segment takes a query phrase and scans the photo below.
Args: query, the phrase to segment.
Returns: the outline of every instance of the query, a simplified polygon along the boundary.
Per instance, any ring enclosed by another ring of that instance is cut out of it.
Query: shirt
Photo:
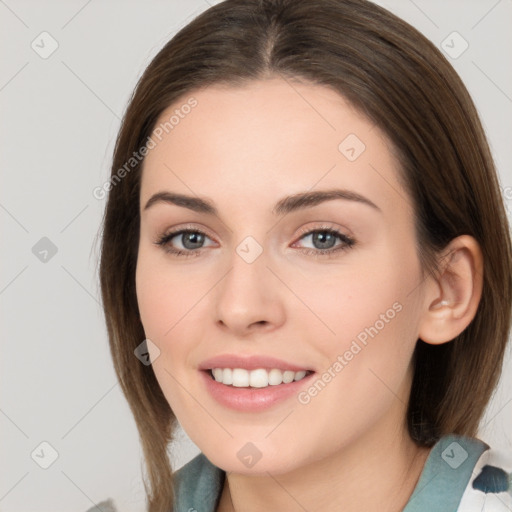
[[[414,490],[402,512],[512,512],[512,454],[491,449],[488,445],[479,439],[451,434],[440,438],[432,448],[429,454]],[[215,512],[219,502],[226,475],[225,471],[212,464],[202,452],[174,473],[174,487],[175,493],[174,512]]]

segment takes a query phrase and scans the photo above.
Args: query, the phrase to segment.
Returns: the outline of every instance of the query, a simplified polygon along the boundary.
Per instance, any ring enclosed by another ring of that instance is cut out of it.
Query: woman
[[[227,0],[205,11],[173,37],[148,66],[131,99],[116,144],[104,224],[100,273],[104,306],[115,369],[139,428],[148,474],[148,511],[378,510],[509,510],[511,463],[475,437],[482,414],[497,383],[510,328],[512,265],[509,229],[492,158],[472,100],[453,68],[425,37],[386,10],[364,0],[258,0]],[[179,423],[203,453],[173,475],[166,450]]]

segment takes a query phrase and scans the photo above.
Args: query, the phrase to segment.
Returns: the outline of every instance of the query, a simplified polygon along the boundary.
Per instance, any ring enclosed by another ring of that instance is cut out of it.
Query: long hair
[[[418,445],[429,446],[446,433],[474,436],[486,407],[499,380],[511,321],[512,265],[510,232],[494,163],[474,103],[458,75],[438,49],[418,31],[383,8],[365,0],[227,0],[204,11],[180,31],[160,50],[142,75],[129,102],[115,146],[107,204],[103,220],[100,277],[103,304],[114,368],[138,426],[149,483],[145,483],[149,512],[169,511],[173,502],[172,471],[167,450],[178,422],[159,386],[151,366],[142,365],[133,352],[145,337],[138,311],[135,282],[140,223],[139,212],[140,179],[144,160],[130,160],[146,143],[162,111],[199,88],[218,83],[234,86],[269,77],[293,78],[330,87],[344,97],[389,137],[399,161],[399,176],[412,201],[415,216],[416,250],[424,273],[436,274],[438,253],[454,238],[463,234],[472,235],[481,246],[484,260],[483,291],[476,315],[466,329],[451,342],[435,346],[418,339],[413,358],[414,374],[407,414],[409,434]]]

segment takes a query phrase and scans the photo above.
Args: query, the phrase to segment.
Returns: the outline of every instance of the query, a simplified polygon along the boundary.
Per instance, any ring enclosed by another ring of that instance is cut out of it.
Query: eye
[[[187,257],[192,256],[197,256],[202,252],[197,249],[202,249],[205,239],[209,239],[207,234],[197,229],[181,229],[161,236],[155,243],[158,245],[163,247],[166,252],[179,256],[183,256]],[[173,247],[173,239],[175,239],[181,247]]]
[[[302,233],[300,240],[309,240],[313,245],[314,249],[307,249],[302,252],[315,256],[326,256],[333,255],[339,251],[343,251],[348,250],[356,244],[356,240],[331,227],[321,227],[312,230],[308,230]],[[336,240],[340,240],[341,243],[336,245]]]
[[[313,245],[314,249],[302,248],[301,252],[308,255],[319,256],[333,256],[340,251],[346,251],[353,247],[356,243],[354,239],[331,227],[321,227],[314,229],[304,230],[299,240],[304,240],[309,239]],[[211,240],[207,234],[200,230],[183,228],[163,235],[154,243],[160,246],[168,253],[181,257],[199,256],[202,252],[206,240]],[[341,242],[337,244],[337,239]]]

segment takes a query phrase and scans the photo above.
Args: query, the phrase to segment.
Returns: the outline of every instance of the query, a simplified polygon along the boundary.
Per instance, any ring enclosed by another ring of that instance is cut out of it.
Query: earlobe
[[[440,344],[448,342],[457,337],[471,322],[475,315],[481,298],[483,285],[483,256],[478,242],[472,237],[468,235],[462,235],[451,241],[443,253],[441,261],[439,274],[435,279],[431,277],[426,287],[424,303],[424,309],[420,323],[418,337],[428,344]]]

